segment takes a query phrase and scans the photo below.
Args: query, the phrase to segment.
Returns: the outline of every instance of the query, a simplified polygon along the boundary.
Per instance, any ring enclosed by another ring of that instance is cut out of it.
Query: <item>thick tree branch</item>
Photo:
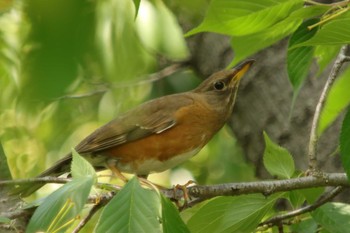
[[[308,150],[309,168],[309,172],[313,173],[317,171],[317,149],[318,135],[317,131],[321,112],[329,92],[335,80],[339,73],[341,67],[347,60],[346,53],[348,46],[346,45],[341,48],[341,49],[334,64],[321,94],[319,100],[317,104],[312,123],[309,142]]]

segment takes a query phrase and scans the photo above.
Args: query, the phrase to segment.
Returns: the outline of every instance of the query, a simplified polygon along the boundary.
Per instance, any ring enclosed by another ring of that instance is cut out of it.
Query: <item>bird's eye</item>
[[[225,83],[221,81],[218,81],[214,83],[214,88],[217,90],[223,90],[225,86]]]

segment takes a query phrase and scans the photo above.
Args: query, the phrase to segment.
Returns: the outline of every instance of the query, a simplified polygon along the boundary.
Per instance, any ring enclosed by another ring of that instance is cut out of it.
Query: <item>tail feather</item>
[[[70,165],[72,160],[72,156],[70,152],[69,154],[64,157],[58,161],[51,167],[46,170],[37,176],[37,178],[50,176],[54,176],[57,177],[65,173],[70,171]],[[11,191],[12,196],[13,195],[20,195],[21,197],[25,197],[30,195],[39,189],[47,183],[43,182],[39,182],[37,183],[32,183],[24,184],[14,188],[12,193]]]

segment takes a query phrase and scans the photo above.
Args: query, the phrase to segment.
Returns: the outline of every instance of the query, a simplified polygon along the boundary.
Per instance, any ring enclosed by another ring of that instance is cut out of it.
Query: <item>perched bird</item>
[[[177,165],[196,155],[224,125],[230,116],[232,112],[240,80],[253,64],[253,60],[248,60],[230,70],[225,70],[215,73],[201,83],[198,87],[191,91],[165,96],[148,101],[128,111],[96,130],[80,142],[74,149],[83,156],[98,170],[109,168],[122,178],[121,172],[130,173],[147,178],[148,173],[161,172]],[[43,172],[37,177],[58,176],[69,171],[72,157],[70,152],[50,168]],[[23,196],[27,196],[44,185],[39,183],[25,189],[19,186],[18,192]]]

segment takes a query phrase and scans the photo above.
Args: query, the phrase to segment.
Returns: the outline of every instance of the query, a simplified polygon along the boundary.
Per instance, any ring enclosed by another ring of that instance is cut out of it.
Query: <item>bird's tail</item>
[[[49,176],[54,177],[52,176],[57,177],[69,171],[70,171],[70,166],[72,159],[72,154],[70,153],[58,161],[51,167],[46,170],[37,176],[36,178],[46,177]],[[13,195],[20,195],[21,197],[25,197],[30,195],[36,191],[46,184],[46,182],[38,182],[36,183],[32,183],[22,184],[14,188],[11,193]]]

